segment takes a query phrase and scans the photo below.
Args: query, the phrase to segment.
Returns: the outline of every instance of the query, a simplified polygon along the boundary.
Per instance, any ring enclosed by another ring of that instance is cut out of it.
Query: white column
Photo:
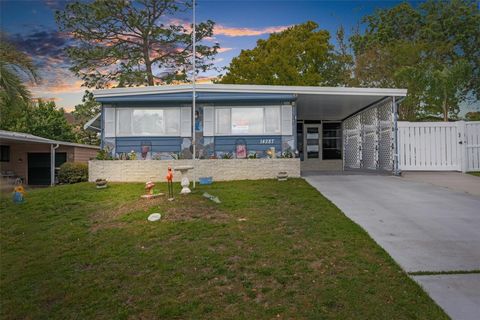
[[[55,148],[53,144],[52,144],[50,149],[50,153],[51,157],[50,161],[51,177],[50,176],[51,181],[50,185],[53,186],[55,185]]]

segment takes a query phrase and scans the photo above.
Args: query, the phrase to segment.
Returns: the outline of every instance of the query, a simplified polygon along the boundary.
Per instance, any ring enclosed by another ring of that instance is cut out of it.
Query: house
[[[55,182],[55,169],[65,162],[86,162],[95,157],[99,149],[99,146],[94,146],[48,139],[36,136],[30,134],[0,130],[0,147],[1,151],[0,160],[0,168],[2,179],[2,184],[20,178],[25,184],[32,185],[53,185]]]
[[[192,118],[192,85],[160,86],[98,90],[94,92],[95,99],[102,104],[102,112],[85,126],[101,133],[101,146],[118,157],[134,151],[138,159],[191,159],[193,150],[191,132],[195,132],[195,149],[196,159],[287,157],[300,158],[302,171],[319,170],[386,170],[392,172],[396,171],[395,158],[397,145],[395,132],[396,126],[396,112],[398,104],[408,92],[404,89],[358,88],[207,84],[196,84],[195,89],[195,113]]]

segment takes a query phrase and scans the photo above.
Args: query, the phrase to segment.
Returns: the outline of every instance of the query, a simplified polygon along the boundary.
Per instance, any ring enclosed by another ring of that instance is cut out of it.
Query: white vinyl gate
[[[376,170],[394,172],[394,121],[393,98],[389,97],[354,115],[348,118],[343,121],[343,162],[345,170]]]
[[[398,132],[399,166],[400,170],[447,171],[480,171],[480,121],[472,122],[466,122],[462,121],[454,122],[403,122],[398,122]]]

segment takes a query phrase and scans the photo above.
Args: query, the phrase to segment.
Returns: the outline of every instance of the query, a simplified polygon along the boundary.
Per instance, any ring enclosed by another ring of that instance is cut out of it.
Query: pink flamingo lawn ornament
[[[168,189],[168,200],[170,201],[174,200],[173,193],[173,172],[171,167],[169,165],[166,177]]]

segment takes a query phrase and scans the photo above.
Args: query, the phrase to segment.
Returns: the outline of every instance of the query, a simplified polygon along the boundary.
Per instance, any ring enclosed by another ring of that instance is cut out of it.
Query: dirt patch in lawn
[[[113,208],[96,212],[91,215],[92,224],[91,231],[96,231],[99,229],[120,227],[126,225],[126,223],[118,220],[127,214],[134,212],[143,212],[148,213],[153,207],[157,207],[162,214],[162,220],[167,221],[179,221],[204,220],[215,222],[225,222],[230,219],[230,215],[216,207],[218,205],[209,203],[206,199],[191,196],[178,196],[174,201],[170,201],[164,196],[151,199],[136,199]]]

